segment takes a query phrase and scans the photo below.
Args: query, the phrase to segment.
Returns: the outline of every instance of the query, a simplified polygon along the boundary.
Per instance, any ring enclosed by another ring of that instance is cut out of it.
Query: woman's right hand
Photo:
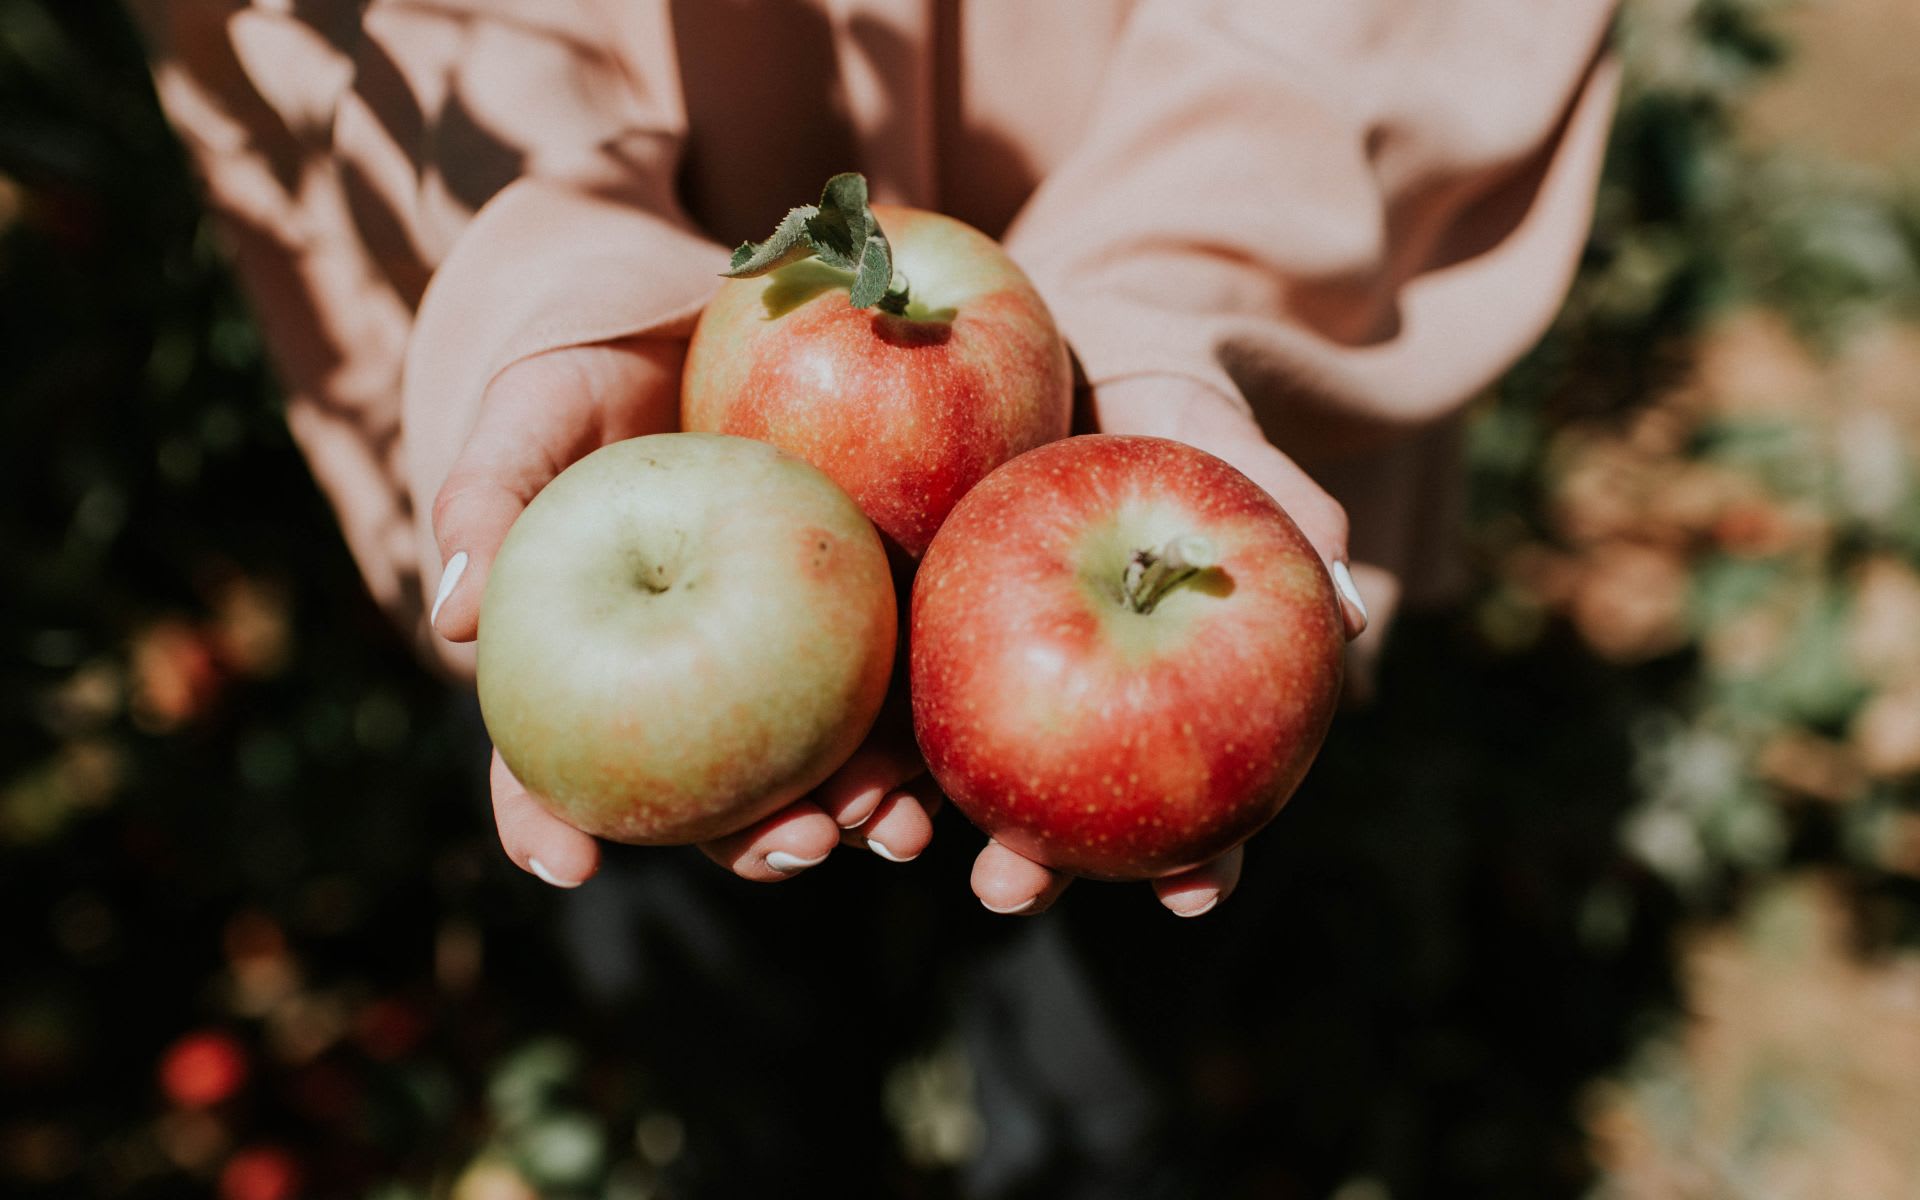
[[[570,464],[608,443],[677,428],[683,341],[632,339],[549,351],[518,362],[500,373],[486,389],[474,427],[433,502],[432,527],[442,569],[430,620],[437,635],[458,644],[477,637],[481,598],[492,562],[516,517],[543,487]],[[908,861],[923,852],[932,837],[931,813],[937,801],[909,732],[899,722],[884,722],[855,755],[814,792],[748,828],[700,847],[711,859],[745,879],[772,883],[821,863],[840,842],[865,846],[891,861]],[[593,875],[600,864],[597,841],[551,814],[512,774],[496,752],[490,774],[493,807],[502,847],[513,862],[555,887],[575,887]]]

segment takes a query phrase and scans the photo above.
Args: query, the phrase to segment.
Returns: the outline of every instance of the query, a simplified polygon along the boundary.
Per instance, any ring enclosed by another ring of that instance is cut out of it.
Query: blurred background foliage
[[[1224,1019],[1146,1050],[1224,1195],[1886,1196],[1920,1188],[1911,1134],[1920,1119],[1920,488],[1920,78],[1905,53],[1920,25],[1900,0],[1631,0],[1618,30],[1629,76],[1590,246],[1571,300],[1547,338],[1476,407],[1472,425],[1474,595],[1458,611],[1406,620],[1387,655],[1376,705],[1343,721],[1307,794],[1256,847],[1241,921],[1270,920],[1273,961],[1307,965],[1314,982],[1274,998],[1268,963],[1224,965],[1207,984]],[[120,14],[105,3],[0,2],[0,783],[0,1193],[25,1196],[652,1197],[699,1191],[697,1140],[646,1063],[597,1052],[609,1016],[573,983],[550,932],[552,898],[501,861],[484,814],[473,708],[422,673],[370,605],[282,422],[275,389]],[[981,1138],[964,1055],[939,1038],[897,1063],[881,1098],[904,1190],[947,1196]],[[1078,888],[1064,915],[1088,941],[1136,935],[1112,890]]]
[[[1920,767],[1920,486],[1914,470],[1920,439],[1920,201],[1913,176],[1825,162],[1756,134],[1741,119],[1757,81],[1784,61],[1789,45],[1766,18],[1784,5],[1650,0],[1627,8],[1619,42],[1631,68],[1585,271],[1554,331],[1501,385],[1476,426],[1477,538],[1493,571],[1476,622],[1491,644],[1521,653],[1568,627],[1594,655],[1628,669],[1639,802],[1624,831],[1630,851],[1701,906],[1728,899],[1732,888],[1801,860],[1843,863],[1859,881],[1914,874],[1913,776]]]

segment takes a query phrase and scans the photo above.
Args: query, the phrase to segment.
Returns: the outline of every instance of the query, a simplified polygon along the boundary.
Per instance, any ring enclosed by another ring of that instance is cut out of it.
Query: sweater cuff
[[[423,580],[429,588],[440,572],[430,527],[432,502],[475,423],[485,391],[495,377],[514,363],[551,350],[639,336],[687,338],[727,263],[727,251],[686,224],[623,199],[529,177],[504,188],[475,215],[436,272],[421,301],[406,356],[402,385],[402,436]]]

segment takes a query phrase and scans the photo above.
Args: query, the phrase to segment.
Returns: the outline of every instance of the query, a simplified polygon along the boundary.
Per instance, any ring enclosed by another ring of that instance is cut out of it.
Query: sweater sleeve
[[[1603,46],[1610,0],[1347,0],[1339,4],[1236,0],[1142,0],[1121,37],[1084,136],[1037,189],[1009,232],[1009,244],[1049,298],[1093,385],[1155,373],[1185,376],[1246,401],[1277,443],[1308,462],[1377,449],[1455,410],[1538,338],[1562,301],[1587,230],[1617,77]]]
[[[480,211],[439,269],[422,302],[406,356],[401,408],[408,441],[406,472],[413,503],[423,596],[438,576],[439,560],[430,525],[432,503],[467,438],[489,382],[509,365],[548,350],[638,336],[686,337],[718,282],[716,267],[727,254],[660,209],[639,201],[528,177],[509,186]]]
[[[515,360],[562,346],[634,334],[684,331],[712,286],[722,249],[699,236],[672,196],[686,129],[669,30],[648,28],[659,7],[609,6],[598,0],[321,0],[289,6],[275,0],[129,0],[145,31],[159,97],[204,184],[209,207],[257,314],[287,395],[289,422],[375,599],[426,648],[425,591],[439,570],[424,530],[434,492],[465,437],[489,379]]]

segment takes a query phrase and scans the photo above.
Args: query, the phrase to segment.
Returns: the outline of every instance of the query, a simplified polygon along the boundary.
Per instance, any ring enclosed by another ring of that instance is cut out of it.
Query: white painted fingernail
[[[1215,893],[1206,903],[1197,907],[1188,909],[1172,908],[1168,911],[1181,918],[1193,918],[1201,916],[1213,910],[1219,903],[1221,898],[1219,893]]]
[[[767,854],[765,860],[768,867],[782,874],[789,874],[810,868],[824,862],[828,855],[824,854],[811,859],[804,859],[794,854],[783,851],[774,851]]]
[[[896,863],[911,862],[914,856],[903,856],[898,854],[881,842],[869,836],[866,840],[868,848],[885,860]]]
[[[437,619],[442,607],[458,584],[469,562],[468,552],[460,551],[453,555],[445,565],[430,614],[430,624],[437,628]]]
[[[1030,911],[1035,907],[1038,897],[1033,897],[1016,906],[1008,907],[997,907],[982,900],[983,907],[998,915],[1016,915]]]
[[[870,820],[885,799],[885,793],[881,792],[878,798],[869,803],[863,801],[851,805],[843,811],[837,822],[842,829],[855,829]]]
[[[583,881],[579,880],[567,881],[561,879],[552,874],[548,868],[537,858],[528,858],[528,869],[538,878],[548,884],[557,888],[570,889],[578,887]]]
[[[1364,631],[1369,621],[1367,610],[1353,579],[1349,566],[1345,561],[1339,561],[1333,565],[1331,573],[1334,584],[1341,595],[1358,613],[1360,618],[1360,628],[1355,631],[1355,636]]]

